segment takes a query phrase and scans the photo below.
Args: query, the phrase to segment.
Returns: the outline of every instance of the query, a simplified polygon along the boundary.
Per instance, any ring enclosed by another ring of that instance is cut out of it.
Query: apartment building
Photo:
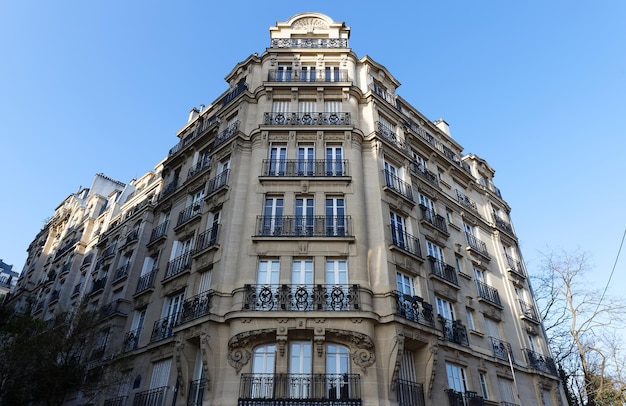
[[[369,57],[359,57],[349,48],[350,28],[320,13],[300,13],[270,28],[269,48],[238,63],[227,76],[228,89],[207,106],[192,109],[167,157],[145,175],[126,184],[97,174],[92,187],[68,196],[31,245],[14,300],[17,308],[48,319],[84,303],[98,314],[98,338],[85,361],[94,367],[110,365],[121,375],[94,400],[97,405],[336,405],[430,405],[561,405],[561,391],[509,214],[511,210],[493,181],[494,169],[477,155],[463,153],[444,120],[430,121],[396,92],[400,84],[386,68]],[[68,404],[84,402],[79,392],[66,400]]]

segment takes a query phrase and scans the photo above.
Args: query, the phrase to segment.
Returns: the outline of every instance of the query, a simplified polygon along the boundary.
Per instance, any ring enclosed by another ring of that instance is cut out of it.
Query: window
[[[450,389],[460,392],[465,393],[467,390],[466,377],[464,368],[456,364],[446,363],[446,369],[448,380],[448,384]]]
[[[331,344],[326,344],[326,362],[327,388],[328,398],[333,399],[347,399],[349,396],[349,383],[347,380],[347,376],[350,372],[349,351],[347,347],[341,345]]]
[[[276,114],[276,118],[278,122],[279,120],[279,116],[282,114],[288,113],[290,110],[290,102],[288,101],[273,101],[272,106],[272,112]],[[283,118],[284,120],[284,115]]]
[[[316,70],[315,66],[309,66],[303,65],[301,68],[301,81],[308,82],[315,82],[316,80]]]
[[[434,258],[439,261],[443,262],[444,261],[443,250],[441,247],[429,241],[427,241],[427,249],[428,255]]]
[[[435,205],[431,199],[420,193],[419,196],[419,201],[421,205],[425,207],[424,213],[424,217],[428,222],[433,223],[434,222],[434,218],[436,214]]]
[[[343,157],[343,147],[338,145],[326,145],[326,176],[345,176],[345,171]]]
[[[340,71],[338,67],[336,66],[326,66],[325,69],[325,81],[328,82],[339,82],[340,80]]]
[[[308,375],[312,373],[312,343],[308,341],[296,342],[290,342],[290,348],[289,371],[290,375],[289,388],[289,395],[291,398],[302,399],[308,399],[311,395],[311,387]]]
[[[257,276],[257,284],[262,285],[277,285],[279,282],[280,262],[277,260],[260,260],[259,265]]]
[[[168,297],[164,303],[162,313],[163,325],[166,329],[163,329],[161,334],[160,339],[168,337],[171,335],[172,329],[177,322],[181,311],[184,298],[184,293],[181,293]]]
[[[455,258],[456,264],[456,268],[459,273],[464,274],[464,271],[462,263],[462,258],[456,257]]]
[[[396,273],[397,288],[399,292],[405,295],[411,296],[415,296],[415,292],[414,279],[407,275],[400,272]]]
[[[390,222],[392,237],[392,243],[397,246],[403,249],[408,249],[407,244],[406,237],[405,222],[405,218],[396,213],[390,211]]]
[[[200,274],[200,280],[198,286],[198,294],[202,293],[207,292],[210,290],[212,277],[212,270],[210,269]]]
[[[205,236],[205,241],[203,241],[203,246],[212,246],[216,244],[217,240],[217,235],[221,219],[221,209],[216,209],[216,210],[209,212],[207,223],[207,228]]]
[[[326,197],[326,208],[325,212],[326,218],[326,236],[346,236],[346,228],[345,207],[344,198],[340,197]]]
[[[284,176],[285,174],[286,167],[287,147],[283,145],[273,145],[270,147],[269,168],[269,176]]]
[[[326,284],[333,285],[347,285],[348,281],[347,262],[344,260],[327,260],[326,265]]]
[[[313,261],[308,259],[304,260],[294,260],[292,264],[292,284],[299,285],[304,285],[309,286],[313,284]]]
[[[479,381],[483,398],[486,400],[489,400],[489,393],[487,383],[487,379],[484,373],[479,373]]]
[[[265,201],[263,216],[263,226],[262,235],[282,235],[283,217],[283,211],[284,203],[282,197],[267,197]]]
[[[315,100],[309,101],[302,101],[302,100],[298,102],[298,112],[301,113],[314,113],[318,110],[316,106],[317,104]]]
[[[416,167],[419,171],[423,172],[427,171],[427,160],[415,152],[413,152],[413,157],[415,164]]]
[[[542,395],[543,405],[546,406],[552,406],[552,399],[550,391],[544,390],[542,390]]]
[[[442,317],[447,320],[451,321],[455,320],[454,309],[452,303],[446,300],[436,296],[436,301],[437,311],[438,315]]]
[[[517,404],[516,399],[514,392],[514,387],[512,381],[506,379],[498,378],[498,380],[502,401],[507,402],[511,404]]]
[[[260,345],[254,349],[252,363],[252,372],[255,376],[253,382],[253,386],[251,389],[251,398],[271,398],[273,395],[273,385],[275,362],[275,358],[276,348],[275,344]]]
[[[288,82],[292,80],[292,68],[291,64],[279,64],[277,69],[276,76],[276,81],[283,82]]]
[[[297,168],[298,172],[298,176],[311,176],[315,175],[315,146],[312,144],[299,144],[298,147]]]
[[[466,309],[466,314],[468,329],[476,331],[473,315],[473,311],[469,309]]]
[[[330,113],[338,113],[342,112],[342,102],[340,101],[325,101],[324,104],[324,111]]]
[[[295,235],[302,236],[310,236],[314,235],[314,199],[311,197],[296,197],[295,214]]]
[[[167,358],[167,359],[153,363],[151,380],[150,383],[150,389],[160,388],[168,386],[169,376],[172,362],[172,358]]]

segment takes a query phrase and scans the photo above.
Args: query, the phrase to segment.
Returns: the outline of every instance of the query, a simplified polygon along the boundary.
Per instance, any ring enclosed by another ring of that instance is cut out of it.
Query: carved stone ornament
[[[328,25],[322,19],[311,17],[307,17],[296,20],[292,25],[293,29],[301,30],[305,30],[308,32],[312,32],[316,29],[328,29]]]
[[[232,337],[229,341],[227,359],[230,365],[239,373],[243,367],[250,361],[252,346],[258,343],[271,340],[274,341],[276,336],[276,329],[264,329],[262,330],[257,330],[240,333]]]
[[[351,354],[352,361],[361,368],[365,374],[367,367],[373,365],[376,360],[374,350],[374,342],[368,335],[356,332],[336,329],[326,329],[326,334],[334,336],[341,339],[349,345]]]
[[[208,361],[212,355],[212,350],[210,344],[210,337],[206,328],[202,328],[200,335],[200,343],[202,366],[204,373],[205,379],[207,387],[209,387],[211,382],[211,377],[209,372],[209,368]]]
[[[400,368],[404,350],[404,343],[405,339],[402,330],[396,332],[395,342],[394,344],[395,360],[392,367],[393,371],[391,381],[391,391],[395,391],[397,381],[399,377]],[[391,359],[393,361],[393,351]]]

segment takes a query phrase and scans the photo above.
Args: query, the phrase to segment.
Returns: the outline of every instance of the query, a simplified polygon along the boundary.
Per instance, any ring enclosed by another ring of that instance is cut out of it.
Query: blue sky
[[[268,27],[301,11],[319,11],[352,27],[350,45],[359,57],[368,55],[385,66],[403,84],[397,92],[432,120],[442,117],[450,124],[453,137],[469,152],[486,159],[496,171],[495,182],[513,209],[511,214],[529,270],[539,267],[542,251],[583,249],[591,254],[594,282],[603,287],[613,266],[626,224],[623,208],[626,197],[623,182],[626,117],[626,1],[423,1],[391,2],[319,0],[308,5],[293,1],[195,2],[46,0],[0,1],[0,145],[2,152],[0,215],[0,257],[20,271],[26,258],[25,250],[58,203],[81,186],[88,187],[95,173],[102,172],[125,183],[153,168],[176,142],[175,133],[185,122],[190,108],[212,101],[228,87],[223,79],[237,63],[255,52],[262,53],[269,44]],[[610,292],[617,294],[626,281],[623,256],[619,259]]]

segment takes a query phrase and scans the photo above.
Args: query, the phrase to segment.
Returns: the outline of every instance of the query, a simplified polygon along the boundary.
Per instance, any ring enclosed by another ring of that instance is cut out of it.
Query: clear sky
[[[626,2],[622,0],[436,1],[225,1],[168,1],[0,0],[0,147],[2,153],[0,175],[0,257],[20,272],[26,257],[25,250],[57,205],[81,186],[88,187],[97,172],[127,183],[153,168],[177,142],[175,132],[185,123],[190,108],[211,102],[227,88],[224,78],[238,62],[255,52],[262,53],[269,44],[268,28],[298,12],[319,11],[352,27],[350,45],[359,57],[367,55],[385,66],[403,84],[397,92],[433,121],[442,117],[450,124],[452,136],[469,152],[486,159],[496,171],[495,182],[513,209],[511,215],[529,271],[539,267],[542,251],[583,249],[591,254],[595,282],[603,287],[609,277],[626,224],[623,208],[626,200],[623,176],[626,145]],[[624,290],[626,257],[621,256],[610,291],[617,294]]]

